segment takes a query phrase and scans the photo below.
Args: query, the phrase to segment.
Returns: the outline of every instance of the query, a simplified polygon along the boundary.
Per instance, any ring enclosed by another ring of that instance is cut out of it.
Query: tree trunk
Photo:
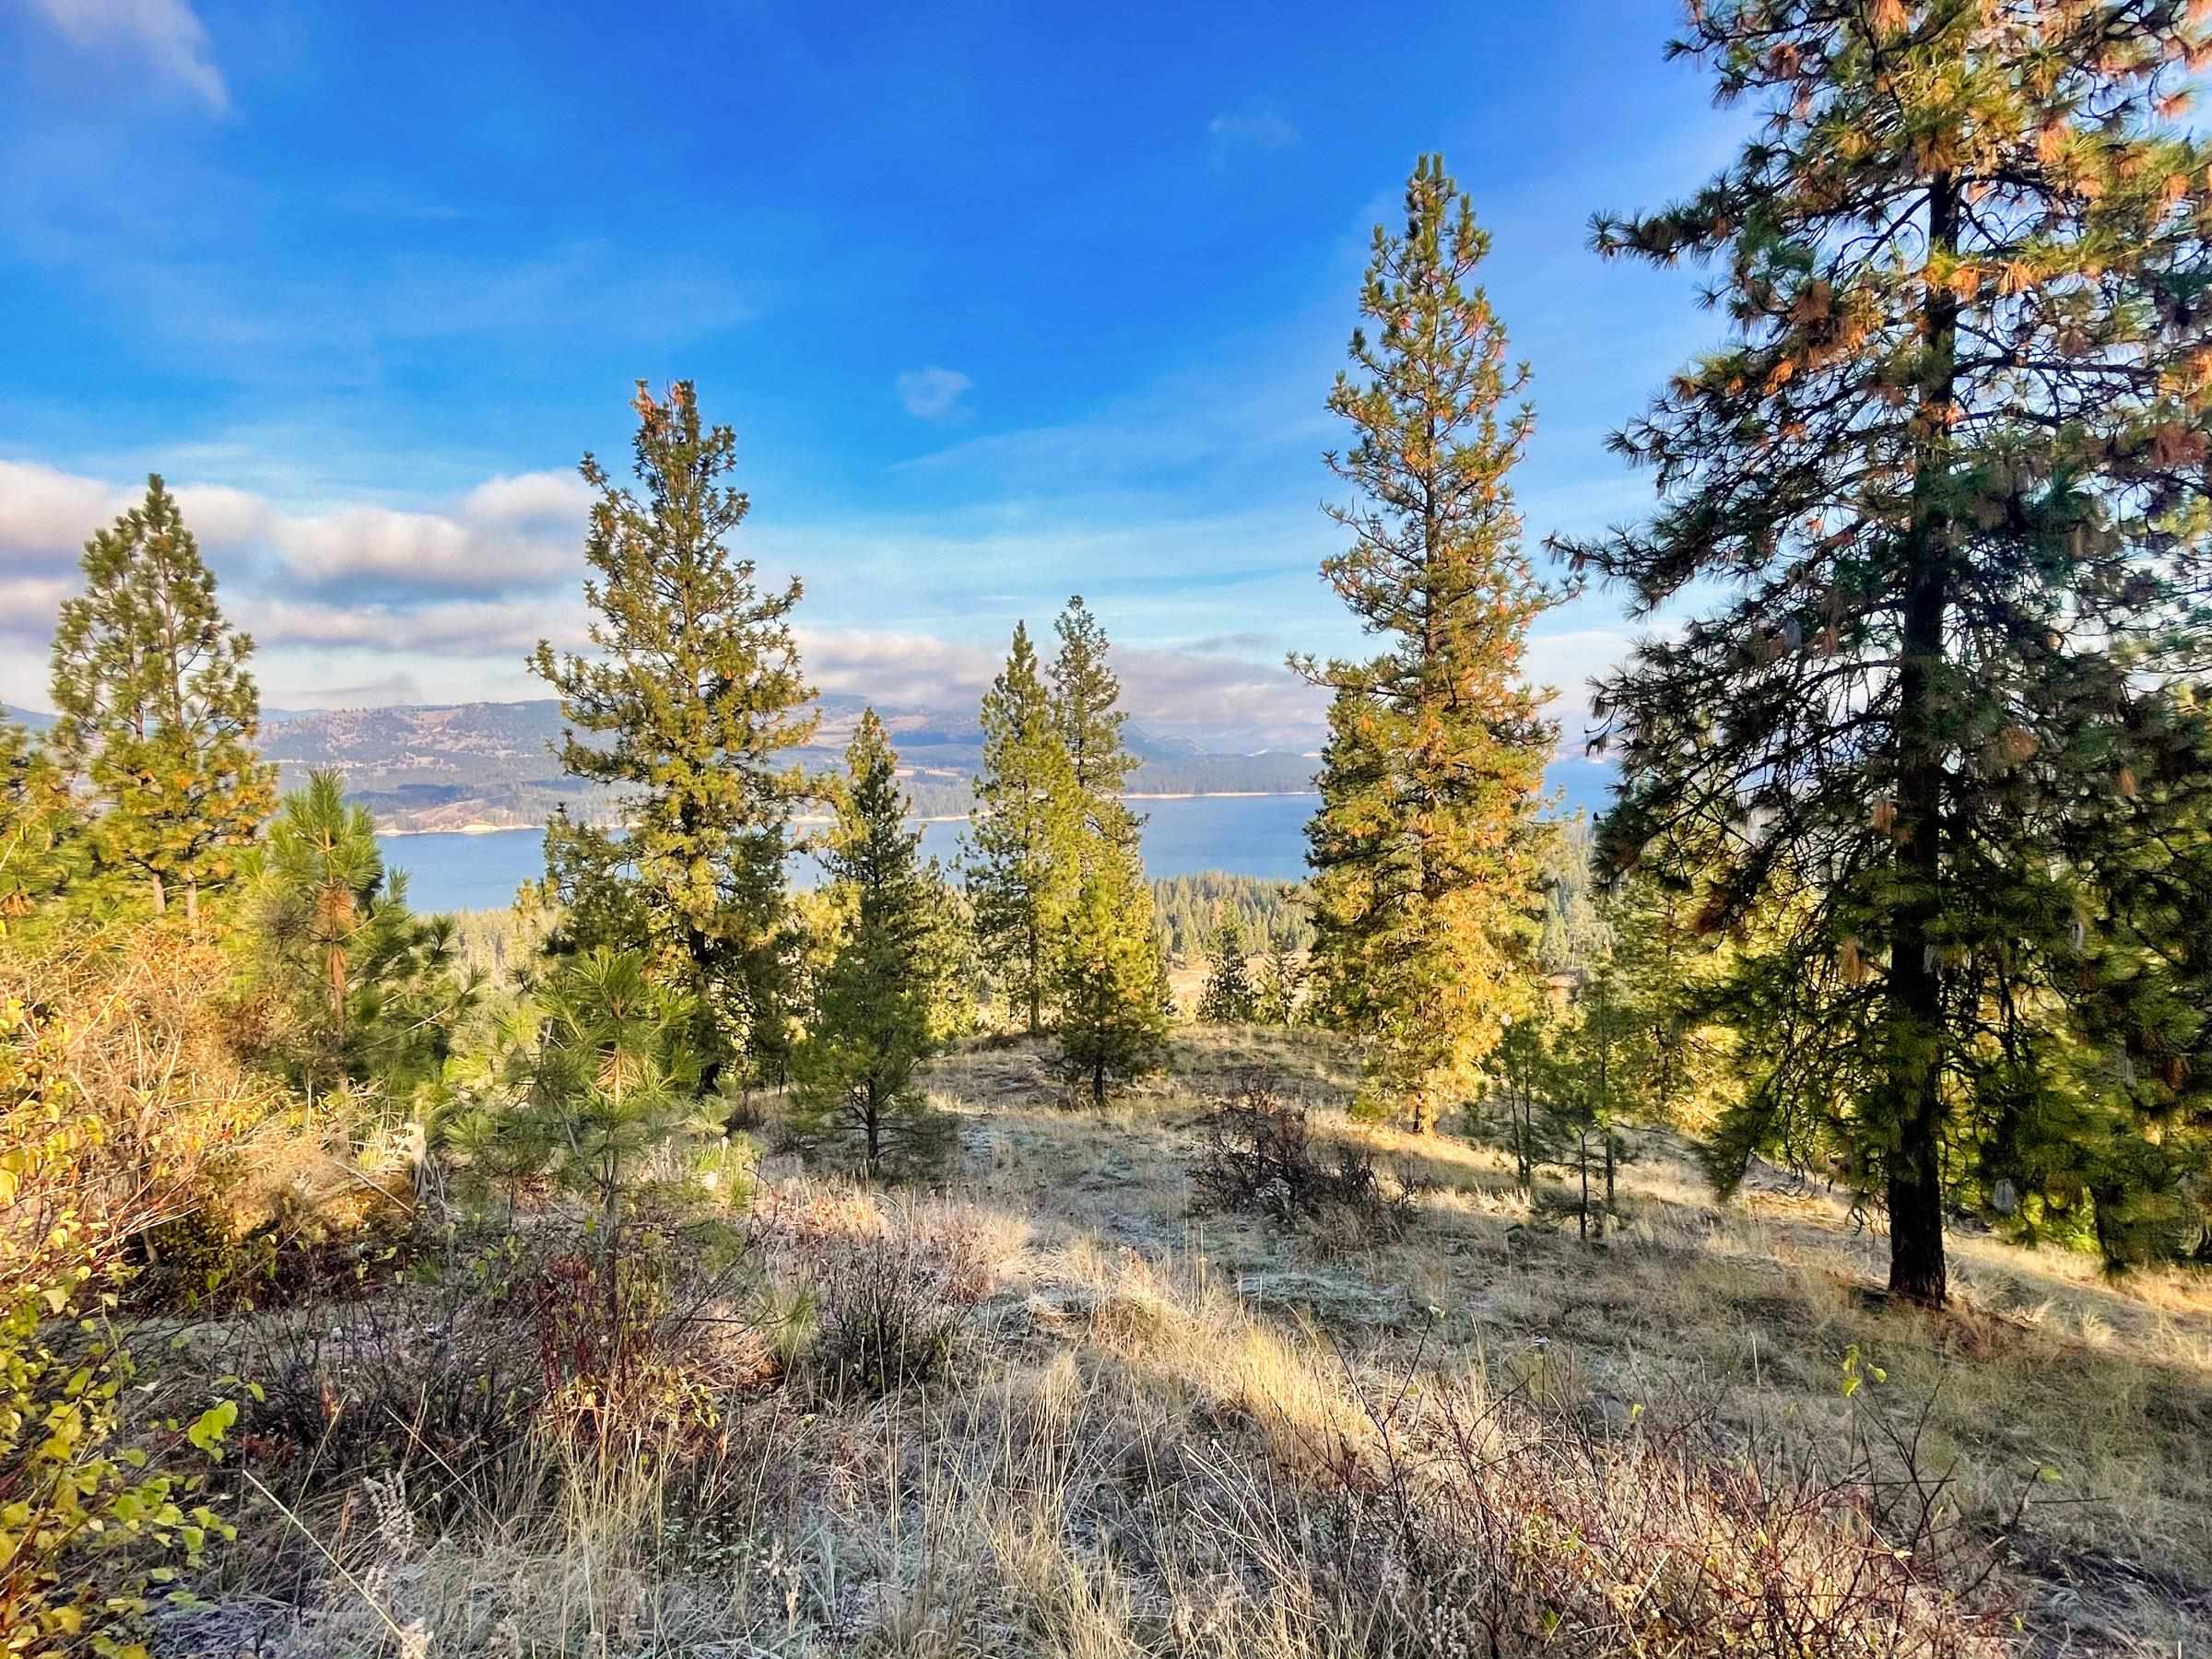
[[[164,881],[159,872],[149,872],[153,908],[157,916],[167,912],[167,894]]]
[[[1581,1241],[1587,1242],[1589,1238],[1589,1149],[1587,1142],[1587,1130],[1583,1129],[1578,1136],[1578,1160],[1580,1182],[1580,1200],[1578,1211],[1578,1234]]]
[[[1936,681],[1943,661],[1948,580],[1948,516],[1941,502],[1954,372],[1958,300],[1938,287],[1929,300],[1925,324],[1930,363],[1920,392],[1914,516],[1909,537],[1898,709],[1899,770],[1898,830],[1905,894],[1896,912],[1888,984],[1888,1114],[1893,1134],[1885,1171],[1891,1234],[1891,1294],[1932,1307],[1942,1307],[1948,1290],[1943,1231],[1941,1168],[1942,1085],[1946,1042],[1943,985],[1933,936],[1941,908],[1945,742]],[[1956,247],[1958,209],[1954,183],[1947,173],[1930,183],[1930,246],[1947,251]]]
[[[346,998],[347,976],[347,952],[343,944],[333,943],[326,950],[325,967],[333,1034],[342,1043],[346,1034]]]
[[[865,1116],[866,1173],[871,1180],[876,1177],[880,1168],[881,1149],[881,1112],[876,1084],[871,1080],[866,1088],[865,1110]]]
[[[1028,954],[1029,958],[1027,1028],[1029,1036],[1037,1037],[1041,1031],[1041,948],[1038,931],[1033,922],[1028,932]]]
[[[699,1075],[698,1096],[703,1100],[717,1094],[724,1064],[719,1036],[710,1007],[714,944],[699,927],[688,923],[685,927],[685,949],[691,965],[695,984],[704,1056]],[[696,811],[688,802],[683,809],[683,822],[688,834],[695,831]]]

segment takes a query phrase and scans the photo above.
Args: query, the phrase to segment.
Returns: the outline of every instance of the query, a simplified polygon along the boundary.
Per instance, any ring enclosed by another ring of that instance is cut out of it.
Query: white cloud
[[[896,391],[906,411],[922,419],[939,420],[969,412],[959,400],[974,384],[967,374],[934,366],[900,373],[896,380]]]
[[[1296,126],[1279,114],[1265,110],[1217,113],[1208,124],[1207,131],[1212,161],[1217,169],[1225,167],[1232,155],[1241,150],[1276,151],[1296,144],[1300,136]]]
[[[274,556],[284,573],[312,588],[341,587],[489,594],[543,585],[582,570],[580,546],[591,493],[579,478],[551,472],[494,477],[468,490],[447,510],[425,511],[358,504],[326,511],[289,512],[257,493],[221,485],[182,484],[173,487],[187,525],[218,569],[245,570],[256,556]],[[84,540],[140,499],[139,488],[64,472],[42,464],[0,460],[0,571],[64,571],[75,563]]]
[[[803,665],[810,680],[821,690],[865,695],[889,707],[923,705],[938,706],[977,701],[1000,665],[1000,655],[983,647],[949,641],[932,636],[867,629],[800,628],[796,629]]]
[[[497,599],[453,599],[416,605],[383,603],[335,603],[241,595],[225,606],[234,620],[250,631],[262,650],[348,651],[456,659],[456,665],[485,657],[513,658],[531,650],[541,637],[550,639],[558,650],[584,646],[587,621],[580,597],[518,605]],[[448,693],[459,700],[477,695],[468,686],[455,684]]]
[[[88,48],[128,47],[139,53],[154,68],[176,81],[218,114],[229,112],[230,100],[227,86],[212,56],[206,28],[186,0],[31,0],[71,43]]]
[[[315,587],[360,586],[496,592],[539,585],[571,571],[581,574],[581,514],[564,535],[543,518],[519,523],[509,517],[480,517],[465,509],[456,513],[403,511],[371,506],[353,507],[328,513],[275,519],[268,535],[290,573]]]
[[[65,578],[41,575],[13,575],[0,571],[0,640],[37,651],[41,667],[45,649],[52,636],[55,617],[61,604],[76,591],[76,585]]]
[[[461,500],[463,513],[486,520],[518,522],[565,520],[581,524],[594,497],[578,474],[538,471],[512,477],[497,477],[471,489]]]
[[[83,541],[130,504],[130,492],[101,480],[72,475],[38,464],[0,460],[0,566],[59,570],[74,563]]]

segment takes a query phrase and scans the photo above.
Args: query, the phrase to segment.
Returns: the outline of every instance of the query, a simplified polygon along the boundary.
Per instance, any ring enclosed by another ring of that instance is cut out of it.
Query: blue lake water
[[[1215,870],[1295,881],[1305,877],[1303,828],[1316,803],[1313,795],[1205,796],[1133,802],[1146,816],[1142,848],[1148,874],[1158,877]],[[410,902],[419,912],[501,908],[511,902],[520,883],[543,876],[542,830],[527,829],[477,834],[439,833],[378,837],[388,867],[408,871]],[[1572,759],[1553,765],[1547,779],[1567,810],[1602,808],[1613,771],[1602,764]],[[963,823],[947,820],[924,826],[924,853],[949,863],[957,854]],[[811,868],[794,873],[804,881]]]
[[[1312,795],[1212,796],[1132,802],[1147,817],[1142,843],[1147,872],[1157,877],[1214,869],[1291,881],[1303,877],[1303,826],[1316,801]],[[511,902],[520,883],[543,876],[542,830],[534,828],[472,834],[431,833],[378,837],[388,867],[408,872],[408,902],[421,912],[502,908]],[[957,854],[963,823],[947,820],[924,825],[923,852],[949,863]],[[810,872],[794,872],[803,881]]]

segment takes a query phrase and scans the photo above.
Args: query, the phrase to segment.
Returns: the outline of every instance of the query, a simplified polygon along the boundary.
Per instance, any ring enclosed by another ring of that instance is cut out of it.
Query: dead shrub
[[[424,1469],[437,1477],[418,1487],[427,1492],[512,1460],[526,1440],[547,1393],[532,1334],[530,1288],[537,1265],[520,1240],[505,1240],[466,1250],[442,1274],[413,1274],[370,1296],[309,1296],[239,1323],[223,1361],[255,1386],[259,1394],[241,1407],[240,1441],[249,1464],[301,1495]]]
[[[1408,1377],[1396,1387],[1359,1387],[1368,1428],[1317,1442],[1310,1433],[1288,1437],[1294,1453],[1254,1464],[1202,1452],[1194,1509],[1199,1523],[1231,1529],[1265,1570],[1275,1603],[1314,1630],[1320,1649],[1401,1656],[1559,1653],[1709,1659],[1979,1659],[2005,1653],[2014,1610],[1992,1588],[1993,1551],[1969,1539],[1944,1501],[1940,1478],[1881,1468],[1873,1453],[1836,1476],[1790,1472],[1725,1444],[1702,1416],[1660,1430],[1642,1420],[1608,1430],[1542,1410],[1519,1394],[1490,1394],[1478,1381]]]
[[[31,1281],[43,1277],[46,1256],[59,1250],[104,1277],[159,1261],[156,1240],[185,1225],[206,1226],[222,1186],[290,1104],[281,1086],[248,1072],[227,1045],[216,997],[229,972],[221,949],[164,929],[118,927],[68,938],[43,949],[0,949],[0,1153],[41,1172],[0,1206],[0,1253]]]
[[[568,1246],[544,1254],[524,1291],[545,1400],[541,1429],[589,1459],[656,1465],[683,1461],[714,1438],[724,1397],[770,1382],[778,1370],[757,1321],[743,1311],[742,1281],[749,1272],[740,1237],[725,1227],[664,1218],[665,1226],[642,1225],[612,1262],[604,1252]]]
[[[1401,1237],[1413,1214],[1410,1194],[1383,1182],[1369,1147],[1342,1140],[1329,1143],[1325,1151],[1316,1147],[1305,1108],[1286,1103],[1267,1075],[1247,1072],[1235,1094],[1221,1100],[1200,1126],[1202,1148],[1192,1174],[1201,1207],[1263,1214],[1285,1225],[1326,1218],[1375,1237]]]

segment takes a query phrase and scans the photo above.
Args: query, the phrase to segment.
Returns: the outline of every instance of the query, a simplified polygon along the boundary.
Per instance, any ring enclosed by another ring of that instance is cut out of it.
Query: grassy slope
[[[1057,1110],[1029,1045],[973,1046],[937,1064],[932,1087],[961,1114],[962,1167],[944,1194],[877,1207],[776,1159],[763,1169],[762,1206],[811,1230],[882,1224],[892,1240],[959,1234],[988,1278],[975,1335],[948,1380],[883,1401],[838,1403],[788,1388],[735,1410],[727,1538],[687,1567],[634,1546],[652,1532],[653,1495],[629,1492],[562,1517],[394,1543],[380,1583],[401,1626],[422,1618],[440,1652],[554,1652],[552,1631],[599,1628],[614,1652],[1119,1653],[1167,1651],[1301,1654],[1300,1637],[1224,1611],[1205,1587],[1229,1570],[1206,1541],[1150,1535],[1122,1493],[1132,1463],[1202,1465],[1255,1431],[1310,1446],[1366,1432],[1347,1377],[1402,1378],[1413,1364],[1471,1375],[1610,1434],[1641,1415],[1710,1409],[1728,1436],[1804,1467],[1841,1465],[1869,1413],[1911,1430],[1970,1520],[1994,1525],[2030,1484],[2033,1499],[2004,1567],[2044,1652],[2189,1653],[2212,1641],[2212,1289],[2180,1273],[2107,1283],[2082,1259],[1955,1239],[1959,1312],[1936,1322],[1873,1300],[1883,1241],[1829,1195],[1769,1179],[1725,1210],[1712,1203],[1680,1148],[1653,1134],[1622,1173],[1623,1224],[1598,1248],[1528,1208],[1496,1158],[1452,1133],[1418,1139],[1347,1124],[1347,1057],[1315,1037],[1222,1030],[1182,1035],[1172,1074],[1102,1118]],[[1336,1135],[1370,1135],[1387,1165],[1419,1186],[1419,1217],[1403,1240],[1376,1242],[1347,1224],[1284,1231],[1252,1218],[1192,1215],[1188,1174],[1200,1104],[1251,1066],[1266,1066]],[[343,1588],[292,1651],[369,1651],[391,1631]],[[1265,1517],[1230,1517],[1246,1562],[1268,1558]],[[1844,1399],[1842,1371],[1851,1346],[1887,1376]]]
[[[2034,1487],[2015,1553],[2046,1610],[2081,1633],[2212,1643],[2212,1284],[2197,1274],[2151,1271],[2113,1283],[2087,1257],[1954,1234],[1955,1313],[1939,1321],[1878,1305],[1887,1240],[1832,1194],[1767,1173],[1733,1206],[1716,1206],[1683,1146],[1663,1133],[1645,1134],[1619,1182],[1626,1223],[1596,1251],[1578,1245],[1571,1226],[1532,1217],[1503,1159],[1454,1132],[1418,1138],[1341,1118],[1353,1074],[1319,1041],[1256,1030],[1206,1033],[1179,1043],[1173,1078],[1105,1124],[1037,1109],[1031,1060],[1018,1052],[952,1058],[940,1066],[947,1094],[982,1108],[992,1168],[978,1180],[978,1200],[1041,1221],[1059,1247],[1123,1246],[1203,1262],[1208,1277],[1286,1318],[1310,1317],[1324,1334],[1444,1360],[1480,1358],[1512,1371],[1539,1355],[1567,1405],[1602,1417],[1667,1397],[1706,1402],[1749,1438],[1841,1455],[1849,1433],[1841,1368],[1852,1345],[1887,1377],[1860,1394],[1902,1428],[1925,1412],[1924,1449],[1934,1468],[1951,1468],[1966,1512],[1995,1524]],[[1367,1139],[1403,1178],[1426,1184],[1420,1223],[1397,1243],[1343,1243],[1239,1218],[1187,1218],[1194,1097],[1223,1090],[1248,1065],[1266,1068],[1330,1118],[1330,1131]]]

